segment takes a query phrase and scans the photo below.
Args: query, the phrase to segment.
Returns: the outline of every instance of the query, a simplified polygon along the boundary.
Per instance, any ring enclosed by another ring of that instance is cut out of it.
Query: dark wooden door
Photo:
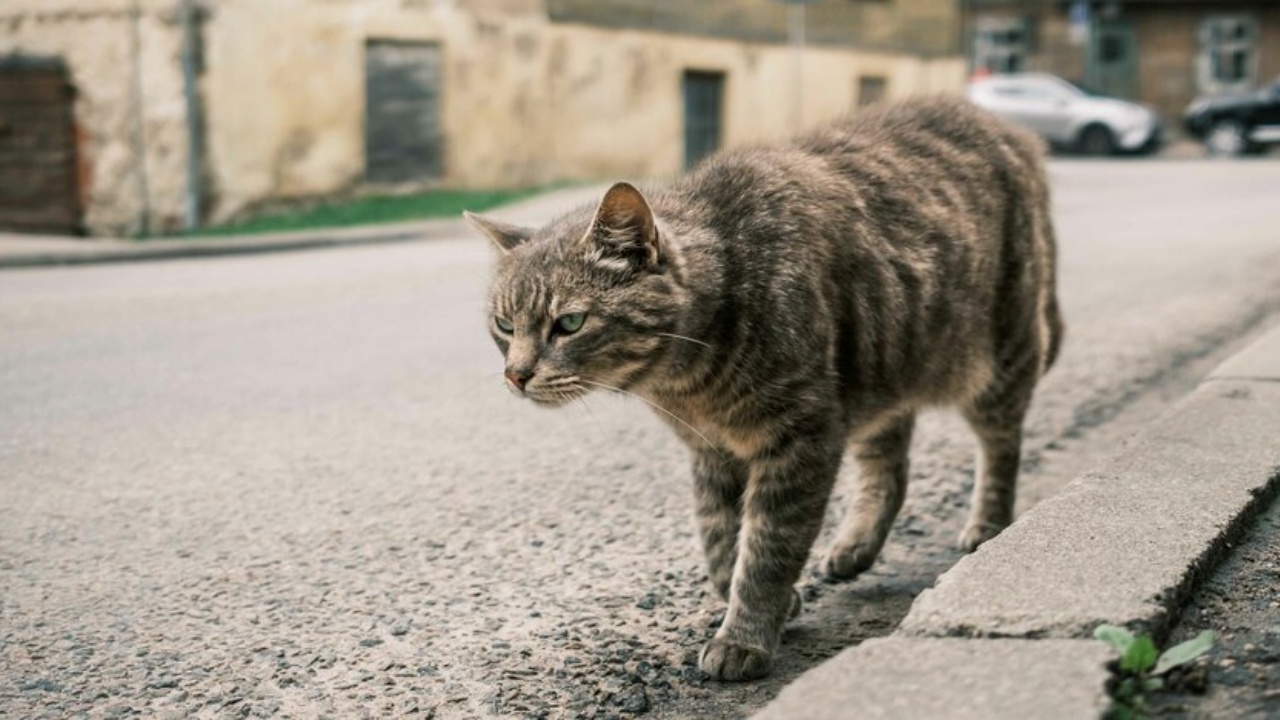
[[[693,71],[686,71],[683,78],[684,121],[685,127],[685,169],[690,168],[700,160],[720,148],[722,133],[723,99],[724,74],[720,73]]]
[[[366,180],[375,183],[397,183],[435,180],[443,177],[444,165],[441,111],[442,60],[440,46],[434,43],[387,41],[371,41],[366,44],[366,101],[365,124]]]
[[[73,102],[75,94],[64,65],[59,60],[0,59],[0,230],[62,234],[81,234],[82,226]]]
[[[1130,99],[1137,98],[1137,41],[1133,26],[1125,21],[1104,20],[1096,23],[1091,34],[1090,59],[1087,84],[1090,90],[1106,96]]]

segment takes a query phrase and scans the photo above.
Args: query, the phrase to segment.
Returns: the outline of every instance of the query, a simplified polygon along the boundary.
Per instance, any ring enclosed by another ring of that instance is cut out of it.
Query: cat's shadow
[[[938,576],[952,566],[963,553],[925,542],[908,548],[895,547],[870,571],[853,581],[831,584],[811,572],[800,587],[805,599],[805,610],[788,625],[770,674],[766,678],[748,683],[709,683],[706,687],[712,692],[686,696],[673,706],[656,708],[655,718],[745,718],[765,705],[800,675],[832,657],[869,639],[890,635],[904,618],[917,595],[934,584]]]
[[[817,577],[809,577],[801,589],[805,602],[805,611],[787,626],[779,654],[775,660],[774,675],[785,682],[846,649],[869,639],[891,635],[907,614],[915,598],[958,560],[962,552],[938,547],[924,559],[916,558],[912,562],[894,563],[888,568],[874,569],[851,581],[840,583],[828,583]]]

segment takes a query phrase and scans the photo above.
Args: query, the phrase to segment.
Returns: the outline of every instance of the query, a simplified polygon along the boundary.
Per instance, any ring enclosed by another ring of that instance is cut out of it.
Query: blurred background
[[[977,101],[1040,131],[1062,149],[1100,154],[1130,150],[1200,156],[1204,139],[1220,154],[1247,154],[1280,137],[1280,119],[1184,126],[1183,116],[1198,98],[1245,95],[1280,75],[1280,5],[1272,0],[792,0],[4,0],[0,16],[0,230],[107,236],[163,234],[238,221],[268,211],[371,194],[542,188],[567,181],[674,176],[716,148],[773,139],[874,102],[928,92],[964,92],[971,79],[1043,73],[1073,84],[992,85]],[[1149,114],[1087,104],[1069,108],[1094,94],[1139,103]],[[1275,127],[1252,136],[1256,122]]]

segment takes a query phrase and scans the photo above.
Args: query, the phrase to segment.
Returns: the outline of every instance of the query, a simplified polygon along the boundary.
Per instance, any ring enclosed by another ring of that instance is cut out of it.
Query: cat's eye
[[[494,319],[496,325],[501,332],[509,334],[513,332],[514,328],[513,324],[504,318],[496,317]]]
[[[585,320],[585,313],[573,313],[559,317],[556,322],[556,328],[561,332],[565,334],[571,334],[576,332],[582,328]]]

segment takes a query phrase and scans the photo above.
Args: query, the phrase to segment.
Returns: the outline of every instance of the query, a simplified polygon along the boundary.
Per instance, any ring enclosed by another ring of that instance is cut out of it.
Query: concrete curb
[[[854,647],[797,679],[758,718],[910,717],[941,718],[1101,717],[1108,706],[1089,703],[1105,694],[1107,652],[1089,638],[1097,625],[1108,622],[1151,634],[1161,642],[1187,598],[1280,491],[1280,329],[1279,325],[1214,370],[1195,391],[1129,443],[1124,452],[1072,482],[1061,494],[1037,505],[1002,534],[956,564],[916,600],[894,636]],[[1040,704],[1029,711],[1025,696],[1003,691],[1011,685],[1036,687]],[[935,652],[949,661],[927,659]]]
[[[369,226],[356,228],[288,233],[271,233],[220,238],[181,239],[162,239],[143,241],[75,239],[67,238],[22,239],[18,248],[0,246],[0,268],[18,268],[96,264],[144,260],[164,260],[287,251],[320,248],[400,242],[454,236],[464,233],[465,224],[459,219]]]
[[[1057,640],[1046,641],[927,639],[889,637],[869,640],[844,652],[793,682],[763,711],[754,717],[758,720],[821,720],[845,718],[896,720],[945,717],[949,720],[983,720],[996,717],[1075,720],[1102,715],[1111,703],[1104,687],[1110,674],[1105,665],[1110,658],[1109,649],[1099,641]]]

